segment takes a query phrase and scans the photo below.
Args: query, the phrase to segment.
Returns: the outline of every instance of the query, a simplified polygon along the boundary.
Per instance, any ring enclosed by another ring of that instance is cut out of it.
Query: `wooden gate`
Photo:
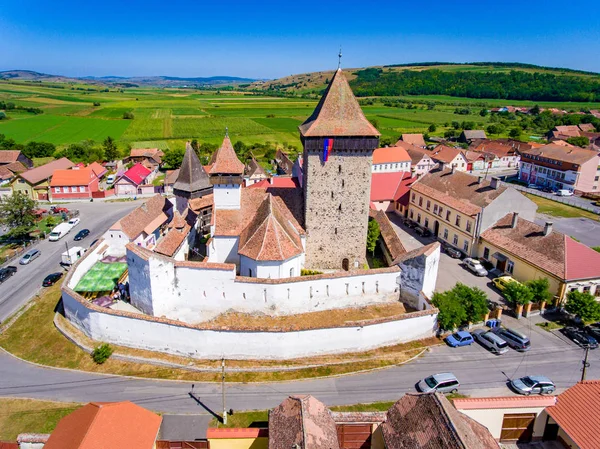
[[[371,424],[337,424],[337,431],[340,449],[370,449],[371,445]]]
[[[507,441],[530,442],[532,437],[534,421],[536,415],[533,413],[525,413],[521,414],[505,414],[503,420],[500,441]]]

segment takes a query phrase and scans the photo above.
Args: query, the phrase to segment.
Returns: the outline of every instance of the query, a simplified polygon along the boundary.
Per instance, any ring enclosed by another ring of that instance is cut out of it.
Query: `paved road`
[[[79,209],[81,221],[69,234],[57,242],[51,242],[47,240],[40,242],[34,246],[41,251],[41,256],[28,265],[18,265],[18,259],[9,263],[18,267],[18,272],[0,285],[0,323],[15,312],[32,297],[41,287],[43,280],[48,274],[63,270],[59,264],[61,260],[61,254],[66,250],[65,241],[72,247],[76,244],[85,247],[102,235],[109,226],[141,203],[140,201],[130,202],[115,202],[73,203],[66,206],[71,209]],[[91,232],[87,238],[80,242],[74,242],[73,238],[79,229],[89,228]]]
[[[588,218],[566,218],[552,217],[541,214],[539,214],[535,221],[537,224],[544,225],[548,220],[553,222],[554,229],[564,234],[575,238],[587,246],[600,246],[600,222],[592,220]]]
[[[523,331],[531,336],[533,350],[523,355],[512,350],[504,356],[494,356],[478,345],[460,348],[436,347],[428,354],[406,365],[368,373],[325,379],[263,384],[227,384],[227,408],[238,410],[270,408],[278,404],[288,395],[294,393],[310,393],[329,405],[397,399],[405,392],[414,391],[415,382],[428,375],[438,372],[453,371],[461,382],[460,392],[477,396],[512,394],[505,385],[507,378],[518,377],[528,374],[546,374],[554,380],[559,388],[567,388],[579,379],[583,350],[559,336],[545,331],[534,325],[530,320],[513,321]],[[169,413],[194,413],[207,414],[209,409],[219,414],[221,408],[221,390],[219,384],[195,384],[195,394],[200,403],[190,397],[191,382],[158,381],[106,376],[38,367],[18,360],[0,351],[0,396],[7,396],[82,402],[131,400],[149,409]],[[600,350],[590,353],[589,379],[600,377]]]

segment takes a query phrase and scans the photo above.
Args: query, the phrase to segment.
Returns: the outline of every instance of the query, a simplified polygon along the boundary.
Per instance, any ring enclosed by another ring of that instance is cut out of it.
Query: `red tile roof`
[[[122,230],[129,239],[133,240],[141,234],[152,223],[156,223],[155,228],[150,230],[151,233],[159,226],[166,222],[173,208],[172,203],[164,197],[159,194],[157,194],[138,207],[115,223],[110,229],[113,230]]]
[[[366,118],[348,83],[342,70],[338,68],[320,101],[312,114],[299,128],[301,135],[308,137],[362,136],[377,137],[381,135],[377,130]]]
[[[534,148],[523,152],[525,154],[547,158],[553,160],[563,161],[568,163],[581,165],[598,156],[597,152],[582,148],[571,146],[567,147],[559,145],[556,143],[551,143],[538,148]]]
[[[293,188],[298,188],[298,183],[297,178],[285,177],[273,177],[271,178],[262,180],[251,185],[247,188]]]
[[[210,174],[243,174],[245,166],[238,158],[228,136],[226,136],[223,141],[221,147],[212,156]]]
[[[596,449],[600,448],[600,380],[590,380],[578,383],[558,396],[556,405],[546,408],[547,412],[569,436],[576,444],[579,449]]]
[[[514,155],[516,150],[512,145],[503,142],[487,140],[479,140],[470,145],[469,150],[484,153],[490,153],[500,158]]]
[[[416,133],[405,133],[401,135],[401,139],[399,142],[403,141],[403,142],[411,144],[420,147],[425,147],[426,145],[423,135],[424,134]],[[397,144],[398,146],[398,141]]]
[[[410,172],[392,172],[390,173],[372,173],[370,200],[375,202],[382,201],[397,201],[405,194],[409,192],[411,186],[417,179],[412,177]]]
[[[148,159],[152,159],[155,163],[160,164],[162,161],[162,157],[164,154],[160,149],[156,148],[151,148],[149,149],[131,149],[130,157],[143,157]]]
[[[299,234],[289,223],[269,192],[256,212],[253,219],[240,235],[239,242],[239,254],[257,261],[283,261],[299,255],[303,252],[303,249]]]
[[[139,449],[153,449],[162,419],[161,417],[128,401],[112,403],[104,402],[90,403],[61,419],[45,445],[44,449],[93,449],[116,448]]]
[[[141,163],[137,163],[123,174],[122,177],[126,177],[136,185],[140,185],[152,172],[148,168],[144,167]]]
[[[393,261],[397,260],[399,257],[407,252],[402,243],[385,212],[381,211],[371,210],[369,216],[376,220],[379,225],[381,235]]]
[[[508,397],[493,397],[471,398],[461,398],[453,400],[453,404],[457,410],[497,409],[513,408],[546,407],[554,405],[556,402],[556,396],[510,396]]]
[[[108,170],[98,162],[93,162],[86,167],[90,168],[98,178],[102,177]]]
[[[456,148],[443,145],[439,145],[433,149],[430,154],[430,157],[436,160],[438,160],[444,163],[451,163],[458,156],[462,154],[462,150]]]
[[[50,186],[54,187],[67,186],[88,186],[96,177],[92,169],[86,168],[74,170],[73,169],[61,170],[55,170],[52,176]]]
[[[62,159],[55,160],[48,163],[39,167],[29,170],[20,174],[19,176],[24,179],[31,184],[34,185],[52,177],[55,170],[72,168],[75,164],[66,158],[60,158]]]
[[[411,158],[410,157],[405,149],[399,146],[395,146],[391,147],[387,147],[375,149],[373,153],[373,164],[399,163],[400,162],[410,162]]]
[[[16,150],[1,150],[0,153],[0,164],[4,164],[14,162],[16,162],[21,152]]]
[[[565,280],[589,279],[600,278],[600,253],[585,245],[572,239],[565,235]]]

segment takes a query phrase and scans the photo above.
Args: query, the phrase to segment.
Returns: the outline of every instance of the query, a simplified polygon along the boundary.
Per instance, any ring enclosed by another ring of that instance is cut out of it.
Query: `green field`
[[[59,148],[88,139],[99,142],[108,136],[115,138],[121,148],[127,146],[142,147],[147,143],[164,149],[183,148],[187,140],[196,139],[200,142],[220,143],[227,127],[233,141],[241,140],[248,145],[256,143],[286,144],[300,147],[298,125],[310,115],[318,102],[314,99],[272,97],[246,92],[222,92],[187,89],[135,88],[119,90],[111,87],[107,93],[104,86],[98,86],[95,92],[77,90],[76,86],[65,85],[64,89],[51,88],[43,83],[12,82],[0,81],[0,101],[11,102],[19,106],[41,108],[44,112],[38,115],[16,110],[7,110],[8,120],[0,121],[0,133],[20,143],[43,141],[54,143]],[[432,123],[438,127],[434,135],[443,135],[453,121],[475,123],[477,127],[486,128],[490,123],[490,116],[481,117],[478,113],[483,104],[490,107],[508,104],[505,100],[468,99],[443,96],[396,97],[405,101],[405,105],[385,106],[382,100],[362,107],[368,119],[376,123],[383,137],[394,140],[404,132],[426,132]],[[600,104],[578,103],[554,103],[540,102],[541,106],[571,109],[585,107],[600,108]],[[471,115],[459,115],[454,113],[455,108],[471,105]],[[511,101],[510,104],[532,106],[533,102]],[[133,120],[122,119],[125,112],[134,114]],[[492,137],[506,137],[511,124],[503,133]],[[428,109],[427,104],[432,101],[436,102],[434,109]],[[413,109],[406,108],[409,101]]]

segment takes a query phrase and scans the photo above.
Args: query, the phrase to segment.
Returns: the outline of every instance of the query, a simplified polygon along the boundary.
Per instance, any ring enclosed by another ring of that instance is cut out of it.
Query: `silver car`
[[[435,374],[420,381],[417,385],[418,390],[424,393],[440,392],[443,393],[456,393],[460,385],[458,380],[453,373],[442,373],[438,374]]]
[[[35,259],[41,255],[41,251],[40,251],[36,249],[31,249],[21,258],[19,262],[21,265],[25,265],[30,263],[31,261]]]
[[[484,268],[479,260],[470,258],[464,258],[463,262],[466,268],[467,268],[471,271],[478,276],[486,276],[488,275],[488,271]]]
[[[498,355],[505,354],[509,350],[507,342],[503,339],[492,332],[481,329],[477,329],[472,332],[473,337],[483,346],[490,351]]]
[[[510,384],[511,386],[517,393],[525,395],[536,394],[549,394],[554,392],[556,388],[553,382],[548,378],[544,376],[527,376],[519,379],[512,380]]]

